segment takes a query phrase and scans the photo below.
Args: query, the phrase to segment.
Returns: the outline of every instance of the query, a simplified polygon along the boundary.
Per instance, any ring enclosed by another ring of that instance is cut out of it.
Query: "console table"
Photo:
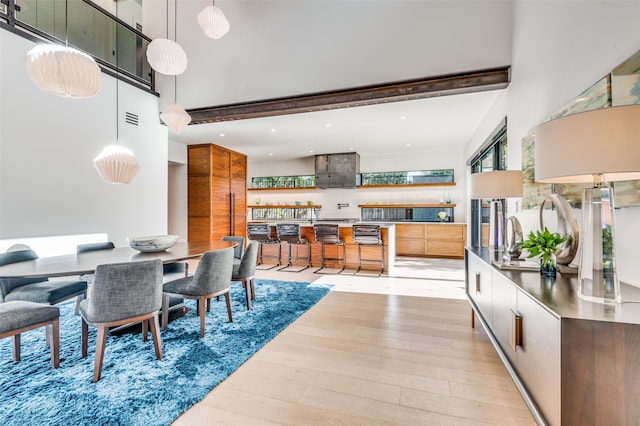
[[[577,298],[577,276],[558,274],[555,279],[547,279],[536,271],[506,271],[491,265],[493,253],[485,249],[467,247],[465,251],[466,292],[473,310],[471,314],[481,322],[538,424],[565,425],[622,425],[637,424],[640,418],[640,303],[640,289],[629,285],[621,284],[622,304],[606,305],[588,302]]]

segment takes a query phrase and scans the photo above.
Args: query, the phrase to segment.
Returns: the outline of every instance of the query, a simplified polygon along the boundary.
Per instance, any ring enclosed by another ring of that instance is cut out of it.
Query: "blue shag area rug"
[[[162,332],[163,360],[156,360],[152,339],[144,343],[139,332],[107,337],[101,380],[92,384],[96,330],[90,327],[88,357],[81,359],[81,318],[73,314],[75,302],[61,305],[60,338],[60,368],[50,369],[50,352],[45,345],[44,327],[22,334],[21,362],[13,362],[11,355],[11,338],[0,340],[0,422],[3,426],[36,424],[43,425],[167,425],[197,402],[289,324],[315,304],[329,291],[329,287],[298,282],[256,280],[256,299],[250,312],[246,308],[244,292],[240,283],[233,283],[231,289],[233,322],[229,324],[224,297],[211,302],[211,312],[206,314],[205,339],[199,339],[199,322],[193,301],[184,301],[190,310],[187,314],[170,322],[167,331]]]

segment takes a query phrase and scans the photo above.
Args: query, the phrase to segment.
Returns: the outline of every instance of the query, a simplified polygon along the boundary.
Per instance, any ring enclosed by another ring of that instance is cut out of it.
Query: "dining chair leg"
[[[170,299],[169,295],[164,295],[163,293],[162,310],[162,330],[165,331],[167,330],[168,321],[168,317],[169,299]]]
[[[233,322],[231,307],[230,296],[230,292],[228,291],[224,294],[226,303],[228,314],[229,322]]]
[[[79,313],[80,302],[86,298],[86,293],[84,293],[82,294],[77,296],[76,301],[75,311],[75,315],[78,315]]]
[[[158,315],[154,315],[153,318],[149,319],[148,322],[150,326],[152,338],[154,343],[154,347],[157,361],[162,359],[162,353],[161,336],[159,332],[160,327],[159,322]]]
[[[21,335],[20,333],[13,335],[12,344],[12,355],[13,361],[20,361],[21,345]]]
[[[211,298],[207,299],[206,307],[206,311],[209,312],[210,312],[211,304]],[[219,297],[216,299],[219,300]]]
[[[148,339],[149,324],[149,320],[143,320],[141,326],[142,324],[142,332],[143,342],[146,342]]]
[[[48,334],[45,327],[45,343],[47,347],[50,347],[51,345],[50,337],[49,332]]]
[[[197,299],[198,314],[200,319],[200,338],[204,338],[205,322],[205,300],[207,300],[203,297],[201,297]]]
[[[94,364],[94,368],[93,383],[99,381],[101,375],[101,371],[106,343],[107,331],[107,326],[100,324],[97,327],[96,350]]]
[[[59,349],[60,345],[59,340],[59,319],[57,318],[52,321],[52,323],[46,326],[47,332],[51,334],[51,364],[52,368],[59,368]]]
[[[255,282],[253,276],[250,280],[251,294],[251,299],[254,300],[256,299],[255,294]]]
[[[84,319],[83,317],[82,319],[81,344],[81,357],[84,358],[87,356],[88,352],[88,325]]]
[[[244,279],[246,280],[242,280],[242,283],[245,291],[245,295],[247,308],[249,310],[251,310],[251,298],[252,300],[251,293],[251,287],[248,280]]]

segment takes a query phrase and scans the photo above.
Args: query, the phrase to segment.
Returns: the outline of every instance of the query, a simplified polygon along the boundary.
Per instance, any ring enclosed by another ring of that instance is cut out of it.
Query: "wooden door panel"
[[[398,255],[425,255],[425,239],[402,239],[396,239],[396,251]]]
[[[210,150],[209,145],[193,145],[189,146],[188,153],[188,175],[209,175],[211,153]]]
[[[461,242],[451,241],[435,241],[427,240],[426,247],[426,253],[431,255],[452,256],[464,256],[464,246]]]
[[[442,239],[460,241],[464,238],[465,234],[463,226],[457,225],[452,225],[443,224],[439,225],[426,225],[427,228],[426,233],[428,239]]]
[[[419,224],[396,224],[396,239],[403,238],[423,239],[425,235],[425,225]]]
[[[187,237],[189,241],[209,241],[211,232],[211,219],[208,217],[191,217],[191,215],[188,219],[188,237]]]
[[[221,240],[223,236],[231,235],[231,226],[230,217],[229,216],[225,217],[216,217],[212,218],[212,225],[211,240]]]
[[[210,175],[215,177],[226,178],[230,178],[230,152],[223,148],[214,145],[210,145],[211,153]]]
[[[209,216],[211,204],[210,182],[208,176],[188,176],[188,215],[193,216],[204,217]]]
[[[247,157],[246,155],[231,151],[230,154],[230,177],[234,179],[244,180],[246,187],[247,171]]]

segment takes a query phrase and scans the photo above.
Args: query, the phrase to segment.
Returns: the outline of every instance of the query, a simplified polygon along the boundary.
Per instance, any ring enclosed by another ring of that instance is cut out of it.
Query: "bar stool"
[[[277,237],[280,242],[287,242],[287,265],[277,270],[280,271],[295,272],[299,272],[308,268],[311,266],[311,253],[309,241],[300,237],[300,228],[299,224],[291,223],[280,223],[276,225],[277,233]],[[305,266],[299,269],[290,269],[292,266],[292,261],[299,261],[304,260],[307,262]],[[298,255],[300,246],[307,246],[307,255],[306,257]],[[296,255],[293,257],[291,247],[296,245]]]
[[[355,274],[360,272],[363,263],[373,263],[380,264],[380,271],[377,276],[380,276],[384,269],[384,246],[381,237],[381,228],[379,225],[359,224],[355,224],[352,228],[352,234],[354,243],[358,245],[358,268]],[[381,249],[381,255],[380,259],[363,259],[361,255],[361,248],[363,245],[368,246],[379,246]]]
[[[280,240],[271,238],[271,229],[269,224],[265,223],[249,223],[247,226],[247,238],[250,240],[255,240],[259,242],[257,261],[257,265],[263,265],[263,258],[276,259],[277,263],[273,265],[268,265],[270,266],[257,269],[268,270],[280,266],[281,261],[280,246]],[[263,255],[263,245],[266,244],[273,245],[278,244],[278,251],[277,255]]]
[[[345,269],[346,263],[346,247],[344,241],[339,238],[339,226],[335,224],[314,224],[314,238],[316,242],[321,242],[321,268],[320,268],[313,272],[322,274],[321,270],[325,269],[325,261],[341,261],[342,268],[337,273],[341,272]],[[341,248],[342,256],[338,257],[325,257],[325,245],[337,246],[335,247]]]

